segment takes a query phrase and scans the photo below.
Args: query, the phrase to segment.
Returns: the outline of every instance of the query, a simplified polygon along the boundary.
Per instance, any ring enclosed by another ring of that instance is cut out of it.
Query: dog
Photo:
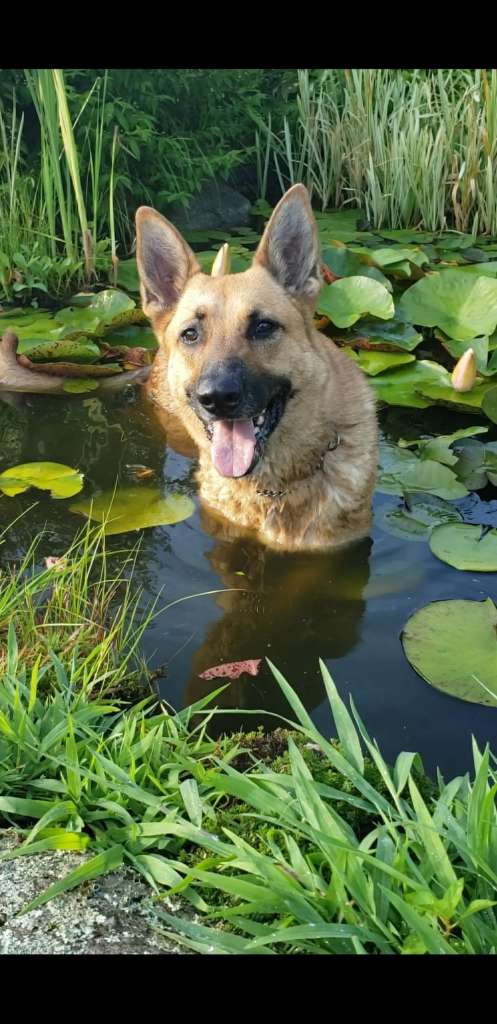
[[[146,389],[162,413],[169,435],[185,429],[198,451],[198,479],[201,502],[216,516],[255,537],[268,547],[285,551],[329,549],[365,536],[369,531],[377,465],[378,431],[374,396],[359,368],[328,338],[314,329],[313,310],[322,282],[317,230],[307,190],[301,184],[293,186],[278,203],[265,229],[250,269],[234,275],[228,272],[226,246],[219,253],[211,276],[203,273],[191,249],[173,225],[152,208],[140,207],[136,213],[137,259],[143,308],[160,344]]]

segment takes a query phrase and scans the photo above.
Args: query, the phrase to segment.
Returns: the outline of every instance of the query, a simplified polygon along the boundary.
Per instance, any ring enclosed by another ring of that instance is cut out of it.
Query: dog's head
[[[216,261],[214,276],[203,274],[192,251],[173,225],[151,208],[141,207],[137,212],[137,260],[140,277],[143,309],[151,321],[160,344],[167,347],[169,385],[187,428],[200,448],[209,447],[213,464],[222,476],[239,477],[251,473],[265,455],[275,433],[295,409],[294,399],[304,392],[309,381],[315,383],[315,368],[306,357],[306,341],[312,328],[312,308],[321,284],[317,231],[306,188],[297,184],[286,193],[272,214],[249,270],[229,275],[223,252]]]

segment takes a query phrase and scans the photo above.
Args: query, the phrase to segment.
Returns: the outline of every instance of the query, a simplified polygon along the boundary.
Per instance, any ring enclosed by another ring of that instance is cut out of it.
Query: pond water
[[[269,657],[294,686],[318,727],[329,735],[332,725],[317,659],[324,659],[344,699],[351,693],[365,725],[390,760],[401,750],[419,751],[429,772],[438,765],[447,777],[466,770],[471,764],[471,735],[497,749],[497,710],[459,701],[435,691],[416,674],[405,659],[399,637],[406,620],[417,609],[431,601],[453,598],[497,599],[497,575],[460,572],[435,559],[426,543],[410,542],[383,532],[376,522],[370,537],[340,552],[327,554],[275,554],[248,539],[221,540],[197,501],[195,515],[177,525],[143,530],[137,572],[147,601],[161,593],[161,606],[183,597],[234,587],[236,591],[193,597],[166,610],[152,623],[145,637],[145,652],[153,668],[163,667],[159,683],[161,695],[177,708],[196,700],[219,683],[200,680],[199,673],[222,662]],[[167,447],[166,436],[143,395],[130,392],[104,401],[93,396],[77,398],[22,397],[15,408],[0,402],[0,470],[21,462],[49,460],[76,466],[85,473],[87,494],[133,483],[131,466],[144,465],[155,470],[154,482],[195,496],[194,462]],[[63,553],[83,520],[68,510],[69,501],[57,501],[33,491],[12,499],[0,494],[0,530],[35,501],[36,505],[13,526],[0,553],[3,562],[17,559],[41,530],[40,557]],[[217,701],[228,713],[218,719],[218,729],[253,728],[260,724],[273,729],[277,723],[270,713],[289,714],[289,709],[265,662],[258,677],[244,676],[230,684]],[[390,438],[453,430],[476,421],[430,410],[389,410],[382,418],[383,433]],[[110,550],[135,543],[137,533],[108,538]],[[375,500],[376,511],[398,500],[378,493]]]

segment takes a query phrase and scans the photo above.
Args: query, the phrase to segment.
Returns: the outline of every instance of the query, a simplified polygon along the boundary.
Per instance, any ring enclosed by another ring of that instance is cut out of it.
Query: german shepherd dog
[[[330,548],[364,536],[369,530],[377,461],[377,426],[374,397],[362,373],[332,341],[315,330],[312,310],[322,282],[317,231],[307,191],[302,185],[294,185],[279,202],[265,230],[250,269],[237,275],[228,273],[226,246],[219,252],[211,277],[202,272],[193,252],[172,224],[152,208],[141,207],[136,214],[138,264],[143,308],[153,327],[160,345],[147,387],[150,395],[166,414],[170,431],[178,434],[172,420],[179,420],[198,448],[200,498],[210,511],[257,537],[268,547],[288,551]]]

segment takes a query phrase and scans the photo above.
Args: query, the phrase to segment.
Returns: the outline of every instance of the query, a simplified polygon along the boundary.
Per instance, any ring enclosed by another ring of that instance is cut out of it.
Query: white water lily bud
[[[452,373],[451,380],[453,389],[460,392],[466,392],[472,389],[476,380],[476,364],[474,350],[470,347],[458,361]]]

